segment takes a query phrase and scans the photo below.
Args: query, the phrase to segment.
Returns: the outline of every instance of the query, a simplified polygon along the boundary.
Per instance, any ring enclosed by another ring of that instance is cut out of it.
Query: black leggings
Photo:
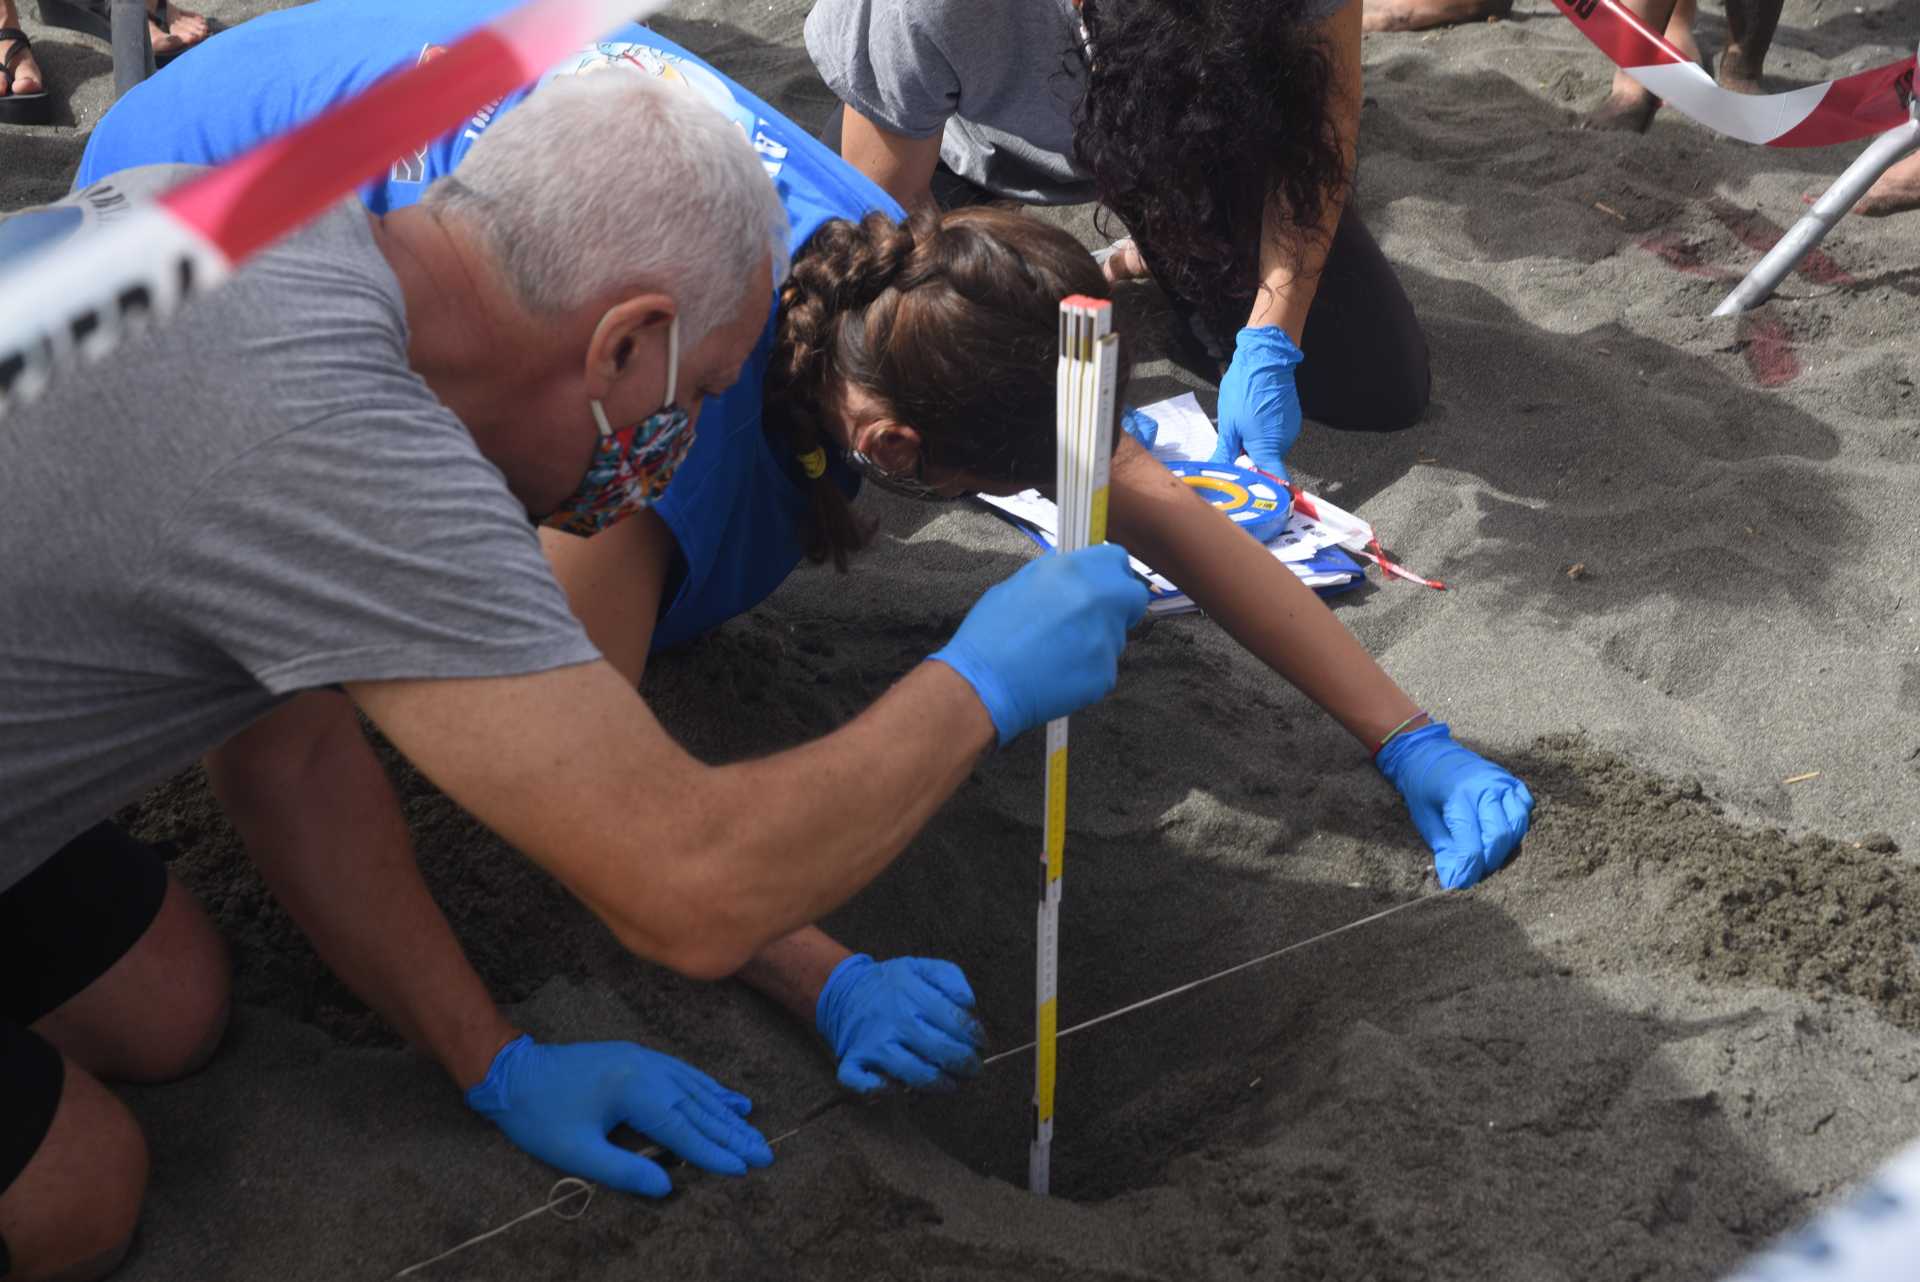
[[[1431,394],[1429,356],[1424,333],[1395,272],[1357,212],[1349,204],[1337,225],[1299,344],[1308,357],[1295,376],[1304,416],[1333,429],[1357,431],[1397,431],[1416,425],[1424,415]],[[1168,291],[1176,317],[1175,337],[1189,357],[1217,381],[1231,357],[1234,339],[1252,308],[1253,290],[1220,298],[1210,308]],[[1002,199],[941,165],[937,166],[930,183],[934,198],[943,211]],[[843,108],[832,113],[821,140],[836,153],[840,152]],[[1141,251],[1151,267],[1153,251],[1143,242]]]
[[[1298,368],[1296,380],[1303,416],[1330,428],[1352,431],[1398,431],[1418,424],[1428,406],[1431,382],[1428,350],[1424,333],[1394,270],[1355,209],[1346,208],[1336,228],[1299,343],[1307,358]],[[1205,357],[1219,376],[1231,356],[1234,339],[1253,307],[1253,290],[1219,298],[1208,308],[1169,292],[1183,343],[1195,358]],[[1142,243],[1142,254],[1151,268],[1154,257],[1150,247]]]

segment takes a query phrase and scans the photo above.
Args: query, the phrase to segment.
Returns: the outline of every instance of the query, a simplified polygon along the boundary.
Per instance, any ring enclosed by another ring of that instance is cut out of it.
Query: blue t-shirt
[[[429,59],[476,25],[516,4],[515,0],[319,0],[255,18],[212,37],[124,95],[94,128],[75,183],[83,187],[124,168],[166,162],[217,164],[311,117],[391,71]],[[810,500],[799,465],[771,444],[762,427],[762,385],[774,342],[771,320],[735,385],[703,405],[694,444],[655,508],[677,540],[679,552],[665,610],[654,632],[654,649],[679,644],[764,600],[805,556],[799,531]],[[900,219],[905,213],[884,191],[754,95],[654,31],[631,24],[557,65],[542,80],[620,63],[689,84],[737,123],[756,148],[787,209],[795,253],[823,222],[878,210]],[[377,214],[413,204],[433,180],[452,172],[491,123],[538,86],[503,97],[361,190],[362,200]],[[850,489],[855,482],[835,456],[832,474]]]

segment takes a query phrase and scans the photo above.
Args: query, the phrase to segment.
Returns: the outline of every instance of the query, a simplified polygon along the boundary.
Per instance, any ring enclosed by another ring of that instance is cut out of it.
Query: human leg
[[[204,40],[211,30],[204,16],[171,6],[168,0],[147,0],[149,39],[156,58],[167,59]],[[105,0],[37,0],[42,21],[49,25],[80,31],[104,40],[111,40],[111,20]]]
[[[130,1113],[98,1080],[99,1075],[152,1082],[182,1075],[205,1061],[225,1024],[229,991],[224,948],[192,896],[169,876],[157,852],[104,823],[79,836],[0,896],[0,1277],[16,1282],[52,1279],[68,1282],[104,1277],[117,1264],[130,1242],[147,1180],[146,1145]]]
[[[1356,210],[1348,206],[1337,225],[1299,343],[1306,356],[1295,378],[1305,418],[1340,430],[1393,431],[1413,426],[1426,414],[1431,385],[1429,354],[1424,332],[1397,275]]]
[[[15,0],[0,0],[0,124],[45,124],[50,114],[43,77],[25,33],[21,28]]]
[[[0,1092],[6,1103],[0,1111],[0,1277],[10,1282],[90,1282],[111,1272],[129,1247],[147,1182],[148,1160],[144,1139],[128,1110],[94,1078],[37,1035],[11,1022],[0,1021]]]
[[[1762,92],[1761,79],[1763,64],[1782,12],[1784,0],[1726,0],[1729,41],[1719,60],[1718,81],[1722,86],[1742,93],[1757,94]]]
[[[1412,31],[1442,26],[1506,18],[1511,11],[1513,0],[1363,0],[1362,30],[1368,32]]]
[[[1876,217],[1920,209],[1920,154],[1903,160],[1886,171],[1854,207],[1853,212],[1866,216]]]
[[[193,896],[167,872],[155,851],[105,823],[81,835],[0,898],[0,1017],[29,1027],[90,1073],[106,1079],[151,1082],[181,1077],[206,1062],[225,1027],[230,991],[225,947]]]
[[[1609,98],[1582,122],[1582,128],[1639,131],[1647,129],[1661,101],[1623,70],[1615,69]],[[1663,31],[1664,39],[1696,63],[1700,60],[1700,52],[1692,31],[1697,0],[1623,0],[1627,7],[1653,29]],[[1762,0],[1775,4],[1779,0]]]

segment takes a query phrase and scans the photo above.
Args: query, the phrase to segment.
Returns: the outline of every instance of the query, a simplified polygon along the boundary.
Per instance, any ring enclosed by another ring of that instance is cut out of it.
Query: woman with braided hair
[[[843,104],[826,131],[829,145],[909,208],[1010,200],[1049,205],[1100,201],[1129,231],[1106,262],[1112,280],[1152,275],[1175,303],[1176,339],[1219,386],[1219,462],[1249,454],[1258,467],[1282,477],[1304,416],[1340,430],[1394,431],[1420,421],[1431,391],[1426,340],[1397,276],[1349,201],[1361,98],[1360,0],[817,0],[806,21],[806,42],[816,67]]]
[[[791,266],[759,342],[729,387],[698,387],[694,443],[656,504],[587,539],[543,530],[541,537],[575,612],[606,659],[637,683],[651,652],[684,642],[757,605],[806,559],[844,568],[873,531],[850,504],[863,482],[934,500],[1052,484],[1058,303],[1070,294],[1109,296],[1108,278],[1072,235],[1018,213],[994,207],[908,214],[893,198],[763,102],[652,31],[629,26],[551,74],[634,68],[688,84],[734,118],[758,150],[789,215]],[[1515,777],[1457,744],[1426,717],[1296,577],[1115,426],[1110,522],[1113,539],[1166,572],[1242,644],[1330,711],[1369,751],[1391,739],[1377,760],[1403,794],[1447,885],[1467,885],[1504,864],[1525,832],[1533,800]],[[171,160],[214,162],[326,105],[316,100],[284,119],[287,80],[343,92],[456,36],[506,0],[418,0],[400,15],[380,0],[319,0],[245,24],[209,42],[194,80],[163,72],[125,96],[97,127],[80,175],[88,183],[126,165]],[[965,977],[948,962],[906,957],[876,962],[807,927],[766,947],[739,974],[819,1028],[851,1089],[941,1086],[976,1069],[980,1034]],[[498,1019],[458,951],[426,961],[414,953],[354,957],[357,989],[378,1010],[432,1003],[441,1019],[470,1028]],[[409,850],[333,852],[355,860],[351,898],[307,900],[301,918],[326,956],[327,923],[351,920],[361,898],[424,894]],[[362,191],[376,211],[413,202],[422,184],[458,165],[464,144],[525,97],[510,97]],[[260,772],[281,756],[305,761],[304,744],[255,745],[251,755],[221,762],[222,772]],[[354,33],[328,60],[313,52],[328,30]],[[271,777],[245,780],[255,792],[300,791]],[[390,795],[359,798],[358,811],[396,806]],[[397,807],[384,830],[405,837]]]

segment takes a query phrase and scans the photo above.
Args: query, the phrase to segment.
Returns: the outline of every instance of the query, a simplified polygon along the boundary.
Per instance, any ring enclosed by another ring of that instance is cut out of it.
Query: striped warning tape
[[[1556,4],[1607,57],[1667,104],[1716,131],[1747,142],[1777,147],[1815,147],[1860,140],[1905,124],[1913,94],[1916,62],[1914,57],[1830,81],[1777,94],[1750,95],[1724,89],[1693,60],[1672,46],[1617,0],[1553,0]]]
[[[0,269],[0,293],[37,300],[36,306],[0,310],[0,420],[74,366],[103,357],[127,335],[163,321],[190,298],[217,288],[243,260],[297,228],[405,155],[448,130],[473,111],[536,78],[560,57],[621,24],[663,8],[666,0],[531,0],[449,46],[443,55],[388,77],[305,125],[267,141],[87,234],[54,243]]]

